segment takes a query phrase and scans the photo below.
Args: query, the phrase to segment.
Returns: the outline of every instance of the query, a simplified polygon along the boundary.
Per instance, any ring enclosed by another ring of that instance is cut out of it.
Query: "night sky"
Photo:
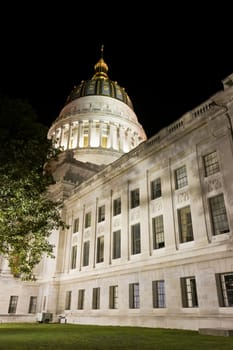
[[[89,4],[80,6],[78,2],[74,3],[61,1],[52,8],[35,2],[24,4],[8,4],[1,11],[1,43],[0,92],[9,96],[26,99],[34,108],[40,121],[49,126],[57,117],[74,85],[78,85],[83,80],[90,79],[94,73],[94,66],[100,57],[100,47],[104,44],[104,59],[109,68],[109,78],[125,88],[132,101],[136,115],[149,137],[210,97],[222,88],[221,81],[233,72],[233,29],[230,2],[208,6],[198,5],[191,5],[188,1],[187,6],[177,4],[172,6],[168,4],[161,5],[157,10],[156,3],[151,2],[146,7],[146,2],[131,7],[122,2],[118,4],[109,2],[101,2],[95,5]]]

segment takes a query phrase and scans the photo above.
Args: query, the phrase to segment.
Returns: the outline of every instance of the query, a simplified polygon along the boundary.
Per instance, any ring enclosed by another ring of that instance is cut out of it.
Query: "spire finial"
[[[107,65],[104,61],[103,56],[104,45],[102,43],[101,48],[101,57],[98,62],[97,62],[94,67],[95,71],[94,77],[93,75],[92,79],[108,79],[108,75],[107,74],[108,70],[108,66]]]
[[[104,46],[102,43],[101,48],[101,57],[103,60],[103,56]]]

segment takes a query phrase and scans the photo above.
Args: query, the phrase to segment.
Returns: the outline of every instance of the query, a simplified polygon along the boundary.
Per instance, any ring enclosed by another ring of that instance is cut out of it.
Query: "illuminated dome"
[[[57,146],[67,150],[72,150],[75,158],[79,161],[93,163],[98,165],[109,164],[134,148],[147,139],[146,135],[135,114],[132,103],[124,88],[119,86],[117,82],[111,81],[108,76],[108,67],[103,58],[103,46],[101,49],[101,57],[94,67],[94,76],[89,80],[83,81],[71,91],[61,112],[49,130],[48,137],[54,140]]]
[[[107,64],[104,61],[102,56],[94,67],[95,73],[91,79],[86,81],[82,81],[78,86],[74,88],[68,97],[66,103],[68,103],[78,98],[86,96],[95,95],[108,96],[119,100],[125,103],[132,109],[133,109],[132,103],[129,97],[124,88],[120,87],[117,82],[114,82],[109,79],[107,74],[108,70]]]

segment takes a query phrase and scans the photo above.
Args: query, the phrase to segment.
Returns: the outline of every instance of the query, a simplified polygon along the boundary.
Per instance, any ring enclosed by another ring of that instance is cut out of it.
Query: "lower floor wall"
[[[17,314],[13,315],[0,314],[0,323],[33,323],[37,322],[48,323],[61,323],[85,325],[114,326],[122,326],[142,327],[157,328],[180,329],[197,330],[201,328],[215,329],[213,328],[222,329],[232,329],[233,321],[233,315],[226,316],[224,315],[195,316],[180,314],[159,316],[142,314],[138,315],[109,315],[97,314],[93,316],[77,315],[69,313],[65,315],[61,315],[51,314],[52,318],[51,319],[42,321],[38,314],[30,315],[21,315]]]
[[[233,329],[233,316],[225,317],[218,317],[213,316],[207,317],[204,316],[194,317],[186,315],[153,316],[144,315],[136,316],[123,315],[119,316],[98,316],[94,318],[83,317],[77,316],[67,316],[66,321],[67,323],[78,324],[94,325],[123,326],[142,327],[157,328],[180,329],[197,330],[200,328],[216,328]]]
[[[35,315],[21,314],[23,315],[16,314],[12,315],[6,314],[0,314],[0,324],[3,323],[34,323],[36,319]]]
[[[56,277],[53,282],[41,280],[28,285],[12,278],[7,277],[0,290],[4,295],[0,300],[0,322],[43,322],[43,317],[38,320],[38,315],[46,315],[44,321],[51,322],[98,325],[129,326],[186,329],[197,330],[201,328],[231,328],[233,323],[233,279],[232,258],[224,252],[199,261],[195,261],[191,259],[174,264],[164,262],[160,264],[132,264],[124,268],[115,267],[108,269],[99,267],[98,271],[89,270],[85,272],[75,271]],[[10,305],[11,301],[17,296],[17,305]],[[36,305],[32,306],[32,300],[36,301]]]

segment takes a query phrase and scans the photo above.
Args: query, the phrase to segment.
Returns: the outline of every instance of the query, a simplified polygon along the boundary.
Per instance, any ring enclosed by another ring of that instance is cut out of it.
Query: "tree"
[[[45,164],[57,156],[58,150],[53,147],[52,141],[47,138],[47,128],[37,121],[37,117],[31,105],[26,101],[18,99],[14,99],[4,96],[0,96],[0,254],[7,258],[9,265],[14,276],[18,276],[23,280],[34,280],[33,269],[40,261],[44,255],[53,257],[53,247],[48,240],[52,229],[63,227],[64,229],[65,225],[60,216],[60,203],[56,202],[49,198],[48,193],[49,186],[53,184],[53,179],[51,174],[46,171]]]

